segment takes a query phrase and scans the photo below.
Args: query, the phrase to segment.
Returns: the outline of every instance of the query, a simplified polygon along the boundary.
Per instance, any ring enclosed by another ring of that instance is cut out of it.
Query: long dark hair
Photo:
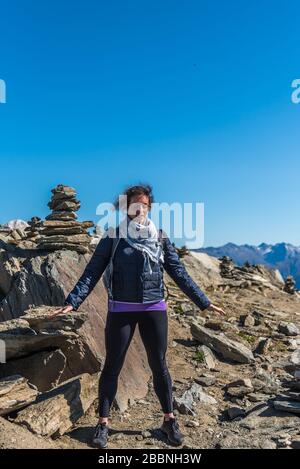
[[[153,190],[152,186],[149,184],[139,183],[141,184],[135,185],[126,186],[122,192],[122,196],[127,196],[127,205],[126,209],[128,212],[128,208],[132,197],[136,195],[145,195],[148,197],[149,203],[149,211],[151,208],[151,206],[154,201]],[[114,202],[114,206],[117,210],[121,209],[126,207],[124,207],[120,206],[119,195],[115,198]]]

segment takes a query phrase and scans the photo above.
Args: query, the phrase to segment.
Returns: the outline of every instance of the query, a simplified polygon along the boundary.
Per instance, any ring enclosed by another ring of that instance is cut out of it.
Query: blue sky
[[[205,202],[205,246],[216,246],[229,242],[254,244],[286,241],[300,246],[299,185],[299,143],[300,106],[291,102],[291,81],[300,77],[299,38],[299,9],[296,1],[208,1],[88,0],[84,2],[75,0],[14,0],[7,2],[0,0],[0,76],[7,84],[7,104],[0,104],[1,207],[0,223],[17,218],[28,220],[33,215],[44,217],[50,212],[47,206],[51,188],[61,183],[75,186],[82,204],[78,217],[97,221],[96,208],[100,202],[110,201],[128,184],[144,181],[152,184],[157,202]]]

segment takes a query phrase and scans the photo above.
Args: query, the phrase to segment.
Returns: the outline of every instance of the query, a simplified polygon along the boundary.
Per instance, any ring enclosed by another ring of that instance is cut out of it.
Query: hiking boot
[[[97,425],[96,425],[92,441],[93,446],[95,446],[99,448],[106,448],[107,446],[108,432],[108,427],[107,423],[101,423],[99,421]]]
[[[176,445],[180,445],[182,444],[184,439],[184,435],[180,432],[178,423],[175,417],[170,417],[170,419],[168,420],[164,419],[164,421],[160,429],[163,433],[167,435],[168,439],[172,444]]]

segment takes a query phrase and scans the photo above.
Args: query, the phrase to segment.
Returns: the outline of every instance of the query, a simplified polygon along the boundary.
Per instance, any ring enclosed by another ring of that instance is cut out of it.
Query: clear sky
[[[0,79],[6,80],[7,104],[0,104],[1,207],[0,224],[16,218],[28,220],[34,215],[44,217],[50,212],[47,206],[51,188],[61,183],[76,187],[82,207],[78,213],[79,218],[97,221],[96,208],[100,202],[113,200],[125,185],[144,181],[153,184],[156,202],[205,202],[205,246],[216,246],[229,242],[254,244],[286,241],[300,246],[299,185],[300,164],[299,149],[300,104],[291,103],[291,81],[300,77],[300,51],[299,3],[295,1],[191,0],[85,0],[18,0],[0,1]]]

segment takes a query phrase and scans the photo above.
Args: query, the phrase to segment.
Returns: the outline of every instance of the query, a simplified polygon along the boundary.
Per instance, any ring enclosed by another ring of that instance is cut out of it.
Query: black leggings
[[[108,312],[106,321],[105,332],[106,357],[99,381],[99,401],[98,412],[100,417],[108,417],[109,411],[117,391],[118,381],[118,377],[123,365],[127,351],[134,333],[137,322],[138,324],[140,335],[146,350],[149,365],[152,372],[154,389],[159,399],[163,413],[171,413],[173,410],[172,393],[172,380],[167,365],[165,356],[167,348],[168,324],[168,320],[167,311],[149,311],[129,312]]]

